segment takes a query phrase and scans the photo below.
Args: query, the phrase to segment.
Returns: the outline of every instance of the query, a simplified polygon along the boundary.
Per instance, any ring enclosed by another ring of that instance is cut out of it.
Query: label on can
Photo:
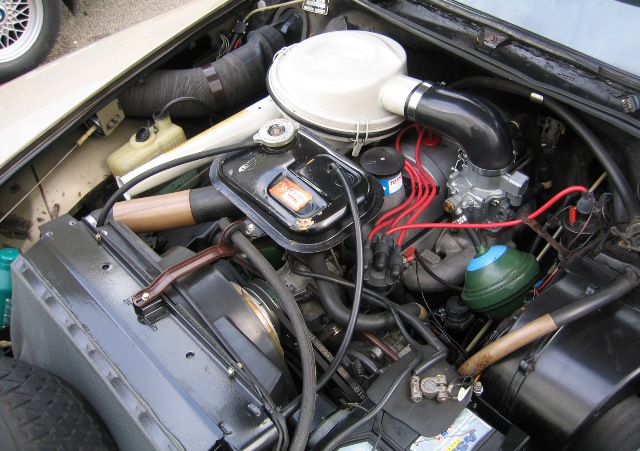
[[[470,451],[479,448],[488,438],[494,431],[494,429],[471,411],[465,408],[448,430],[434,437],[419,437],[411,446],[410,451],[446,451],[461,450]]]
[[[269,189],[269,192],[280,201],[288,207],[297,212],[299,210],[303,207],[312,199],[312,195],[299,186],[287,177]]]
[[[383,180],[379,180],[383,188],[385,196],[390,196],[397,192],[403,188],[403,181],[401,173],[397,174],[399,175],[392,177],[394,178]]]

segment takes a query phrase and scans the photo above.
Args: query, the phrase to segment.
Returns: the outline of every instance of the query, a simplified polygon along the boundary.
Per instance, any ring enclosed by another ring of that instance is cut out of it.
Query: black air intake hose
[[[453,139],[461,145],[471,163],[478,168],[487,171],[497,171],[502,172],[513,162],[513,155],[511,141],[505,124],[498,112],[487,102],[482,99],[431,85],[427,83],[421,83],[410,95],[405,106],[405,117],[412,121],[430,128],[439,133]]]
[[[228,107],[236,107],[266,91],[266,74],[275,54],[286,45],[285,38],[277,28],[267,25],[249,33],[245,44],[219,60],[194,69],[176,70],[159,70],[144,78],[143,82],[125,91],[119,98],[122,109],[128,116],[150,116],[169,102],[179,97],[194,97],[203,101],[215,112],[223,110]],[[210,113],[196,103],[184,102],[171,107],[171,117],[198,117]]]

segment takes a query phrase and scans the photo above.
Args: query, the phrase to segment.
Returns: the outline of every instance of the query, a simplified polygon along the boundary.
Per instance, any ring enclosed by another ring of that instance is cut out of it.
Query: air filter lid
[[[315,36],[283,50],[276,55],[267,77],[268,88],[272,98],[285,115],[314,130],[343,140],[385,137],[396,131],[405,118],[386,111],[381,105],[380,94],[385,85],[400,76],[406,74],[406,55],[403,48],[395,41],[383,35],[362,31],[336,31]]]

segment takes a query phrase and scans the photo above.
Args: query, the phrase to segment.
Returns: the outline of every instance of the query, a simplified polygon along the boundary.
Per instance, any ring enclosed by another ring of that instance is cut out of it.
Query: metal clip
[[[365,129],[365,135],[364,139],[360,139],[360,120],[356,117],[356,134],[355,139],[352,140],[354,144],[352,152],[352,156],[355,157],[359,156],[360,151],[364,145],[368,141],[369,131],[369,126],[368,119],[363,119],[366,126]]]

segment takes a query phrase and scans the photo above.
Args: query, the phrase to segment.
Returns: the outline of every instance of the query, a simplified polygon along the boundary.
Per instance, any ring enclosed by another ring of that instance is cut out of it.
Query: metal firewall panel
[[[261,410],[257,416],[247,415],[247,405],[261,406],[262,402],[237,378],[228,378],[228,364],[210,347],[196,338],[191,329],[176,316],[169,314],[155,323],[155,329],[139,322],[127,298],[140,289],[144,279],[156,270],[154,262],[131,253],[131,261],[121,262],[117,255],[127,253],[95,238],[95,229],[67,215],[42,227],[43,238],[12,267],[14,282],[14,305],[12,321],[12,337],[16,357],[42,367],[62,377],[80,390],[102,417],[122,449],[210,449],[222,438],[234,447],[244,448],[258,441],[269,441],[274,431],[273,425]],[[107,226],[109,234],[115,237],[119,232]]]

